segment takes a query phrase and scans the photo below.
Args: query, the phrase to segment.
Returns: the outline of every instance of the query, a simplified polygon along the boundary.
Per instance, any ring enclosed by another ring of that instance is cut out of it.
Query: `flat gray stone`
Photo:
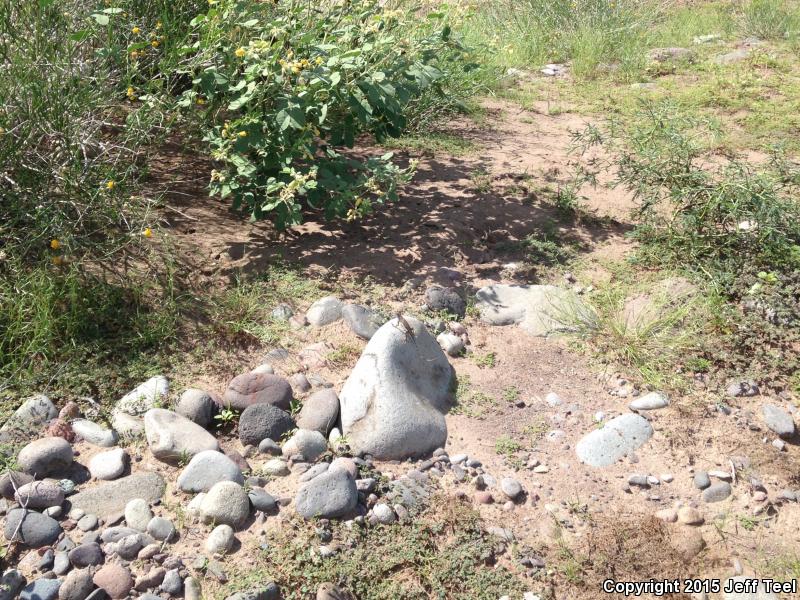
[[[86,419],[75,419],[71,424],[73,431],[87,442],[93,445],[103,447],[111,447],[116,445],[118,441],[118,436],[116,432],[97,423]]]
[[[311,325],[319,327],[327,325],[341,319],[343,306],[341,301],[333,296],[328,296],[315,301],[306,313],[306,318]]]
[[[726,482],[719,482],[713,484],[704,490],[702,494],[704,502],[713,503],[722,501],[726,499],[731,495],[732,491],[731,485]]]
[[[51,480],[45,481],[33,481],[18,488],[15,497],[17,503],[30,509],[42,509],[60,506],[64,501],[65,496],[63,490],[59,484]]]
[[[498,326],[519,324],[522,329],[535,336],[547,336],[574,329],[577,323],[591,318],[589,312],[574,292],[554,286],[546,285],[519,286],[498,284],[482,288],[476,293],[476,305],[484,322]]]
[[[215,437],[203,428],[187,418],[168,410],[155,408],[148,411],[144,418],[145,432],[150,450],[157,459],[170,464],[176,464],[186,458],[190,458],[203,451],[210,450],[219,450],[219,445]]]
[[[781,408],[771,404],[764,404],[762,407],[762,413],[765,423],[770,429],[781,437],[791,437],[795,432],[795,425],[791,416],[788,412]]]
[[[342,310],[342,316],[344,320],[356,335],[361,338],[367,340],[371,339],[383,323],[383,319],[373,311],[361,305],[347,304]]]
[[[162,477],[156,473],[144,472],[135,474],[113,481],[103,483],[95,487],[80,492],[70,497],[73,509],[78,508],[101,518],[124,512],[128,499],[139,498],[151,503],[161,498],[165,489],[165,483]]]
[[[339,415],[339,400],[338,396],[333,388],[327,388],[316,392],[305,400],[299,413],[297,419],[297,424],[301,429],[314,430],[319,432],[326,436],[330,433],[331,429],[335,426]]]
[[[298,513],[306,519],[317,518],[335,518],[343,516],[354,510],[358,501],[358,493],[355,482],[348,472],[342,469],[329,469],[301,487],[295,498],[295,506]]]
[[[630,403],[629,408],[632,410],[641,411],[658,410],[669,406],[669,398],[662,392],[651,392],[635,399]]]
[[[20,451],[17,458],[17,462],[22,471],[40,478],[50,475],[63,473],[71,467],[73,459],[73,452],[69,443],[61,437],[44,437],[31,442]]]
[[[244,478],[240,469],[236,463],[225,455],[219,452],[209,450],[201,452],[194,456],[178,477],[177,484],[182,491],[190,493],[206,492],[215,484],[221,481],[231,481],[244,485]]]
[[[404,319],[413,332],[406,332],[404,323],[399,323],[397,318],[382,326],[369,342],[342,389],[340,396],[340,407],[343,432],[354,452],[370,454],[379,459],[401,459],[424,456],[445,445],[447,430],[444,414],[452,402],[452,388],[453,370],[437,342],[421,322],[409,316]]]
[[[576,453],[581,462],[596,467],[609,466],[640,447],[652,437],[653,433],[652,427],[646,419],[636,414],[628,413],[614,418],[605,423],[602,428],[594,430],[582,438],[576,445]]]

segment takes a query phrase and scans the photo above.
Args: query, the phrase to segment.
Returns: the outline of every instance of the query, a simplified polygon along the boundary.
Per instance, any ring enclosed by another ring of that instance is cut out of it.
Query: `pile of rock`
[[[422,323],[408,316],[380,325],[370,311],[326,298],[314,304],[306,316],[310,324],[323,325],[343,316],[360,336],[371,339],[339,395],[328,386],[309,393],[298,410],[292,383],[267,365],[234,378],[221,396],[199,389],[187,389],[170,410],[169,382],[163,377],[153,377],[120,399],[111,410],[109,427],[92,414],[83,416],[74,404],[59,412],[45,396],[27,400],[13,418],[15,428],[49,433],[22,446],[17,458],[18,469],[0,478],[4,537],[22,552],[18,568],[5,574],[0,598],[13,597],[45,599],[199,597],[200,574],[227,578],[215,559],[237,549],[237,534],[275,514],[292,509],[304,519],[346,519],[365,526],[409,520],[414,505],[427,496],[425,471],[449,463],[442,448],[448,436],[443,414],[450,403],[452,368],[437,342]],[[175,494],[186,494],[185,515],[209,526],[202,557],[180,556],[181,527],[161,502],[167,487],[174,484]],[[381,486],[372,459],[426,458],[436,449],[439,454],[414,473]],[[292,498],[269,492],[269,480],[289,476],[297,485]],[[218,435],[211,427],[224,414],[239,415],[235,435]],[[136,446],[118,447],[138,438],[146,440],[151,466],[138,455]],[[277,597],[277,587],[271,584],[256,597]],[[352,456],[335,456],[342,449],[352,450]]]

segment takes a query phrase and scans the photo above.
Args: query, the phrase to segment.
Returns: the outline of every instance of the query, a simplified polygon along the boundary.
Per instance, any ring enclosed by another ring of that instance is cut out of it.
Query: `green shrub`
[[[281,228],[301,221],[303,208],[322,211],[327,218],[344,216],[350,219],[369,213],[374,205],[395,198],[398,185],[408,180],[414,167],[400,168],[391,162],[391,155],[363,158],[339,150],[352,147],[360,134],[369,133],[379,140],[400,134],[407,128],[409,104],[426,90],[436,88],[450,67],[464,50],[451,36],[450,26],[443,25],[423,36],[408,35],[404,12],[384,10],[375,0],[344,2],[325,1],[311,5],[301,0],[291,0],[274,4],[231,0],[213,4],[208,12],[195,18],[194,51],[187,72],[191,74],[193,87],[182,95],[181,105],[193,113],[200,102],[204,138],[220,168],[212,174],[211,192],[232,201],[234,207],[257,219],[272,214]]]
[[[790,1],[780,0],[751,0],[744,3],[741,10],[740,19],[742,29],[745,34],[765,39],[781,39],[791,34],[798,34],[797,30],[800,26],[800,11],[795,3]]]
[[[776,151],[769,164],[757,165],[735,158],[723,161],[708,161],[705,148],[715,133],[708,122],[682,114],[671,102],[645,103],[626,128],[615,124],[604,133],[591,129],[581,134],[584,142],[612,144],[614,151],[614,167],[618,184],[632,191],[639,203],[639,222],[634,235],[642,244],[639,254],[641,260],[703,272],[727,284],[747,270],[791,272],[800,265],[800,206],[797,201],[800,170]]]

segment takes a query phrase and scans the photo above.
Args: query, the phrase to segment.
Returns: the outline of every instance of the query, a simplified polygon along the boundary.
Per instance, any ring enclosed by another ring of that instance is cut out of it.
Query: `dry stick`
[[[24,521],[25,516],[27,513],[27,506],[29,502],[30,498],[30,492],[23,503],[21,496],[20,498],[19,496],[20,504],[25,512],[19,522],[15,530],[10,539],[11,542],[13,543]],[[9,475],[9,480],[15,493],[15,497],[19,497],[18,489],[15,482],[10,470],[6,471]],[[34,473],[34,482],[36,476]]]

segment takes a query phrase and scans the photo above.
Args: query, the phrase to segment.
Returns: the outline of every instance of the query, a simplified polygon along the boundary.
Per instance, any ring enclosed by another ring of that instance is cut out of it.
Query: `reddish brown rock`
[[[126,568],[114,563],[110,563],[102,567],[93,577],[93,581],[96,586],[103,589],[112,599],[122,599],[127,597],[134,583],[130,571]]]
[[[222,399],[221,407],[229,407],[235,410],[241,411],[254,404],[266,403],[288,411],[293,398],[292,389],[288,381],[282,377],[271,374],[250,372],[236,377],[231,381]]]

